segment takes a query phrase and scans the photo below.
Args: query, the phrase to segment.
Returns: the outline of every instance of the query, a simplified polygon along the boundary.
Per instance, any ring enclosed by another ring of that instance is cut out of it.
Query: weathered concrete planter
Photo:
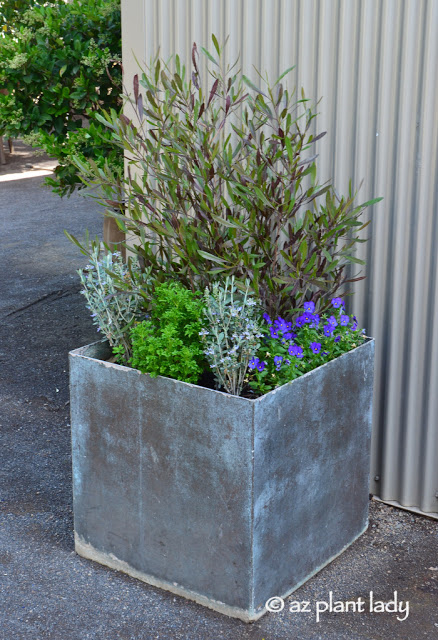
[[[107,346],[98,343],[70,352],[75,544],[79,554],[242,620],[255,620],[264,613],[267,598],[289,594],[351,544],[367,528],[369,467],[374,344],[372,339],[351,352],[254,401],[161,377],[153,379],[132,369],[105,362]]]

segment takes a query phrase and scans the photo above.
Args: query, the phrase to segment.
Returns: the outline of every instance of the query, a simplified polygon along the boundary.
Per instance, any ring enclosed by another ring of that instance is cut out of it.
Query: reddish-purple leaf
[[[231,101],[231,97],[228,95],[226,99],[226,104],[225,113],[227,114],[230,108]]]
[[[137,102],[137,106],[140,119],[141,120],[143,120],[143,101],[142,94],[139,94],[138,97]]]
[[[135,102],[137,103],[138,100],[139,86],[138,74],[135,74],[134,77],[133,81],[134,95]]]
[[[327,132],[322,132],[313,138],[311,142],[313,143],[325,136]]]
[[[219,79],[216,79],[214,83],[210,92],[209,99],[208,98],[207,109],[210,104],[215,94],[219,83]]]
[[[247,94],[249,93],[245,94],[240,98],[234,102],[234,106],[235,106],[242,102],[247,98],[249,94]]]
[[[198,69],[196,60],[196,56],[200,57],[199,56],[196,43],[193,43],[192,52],[192,61],[195,69],[198,74]]]

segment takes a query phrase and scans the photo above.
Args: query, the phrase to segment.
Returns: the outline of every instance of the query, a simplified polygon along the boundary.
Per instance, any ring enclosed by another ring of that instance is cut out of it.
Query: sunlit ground
[[[30,178],[46,176],[51,174],[53,170],[45,169],[37,169],[35,170],[30,170],[25,172],[13,173],[6,174],[2,175],[0,173],[0,182],[6,182],[25,179]]]

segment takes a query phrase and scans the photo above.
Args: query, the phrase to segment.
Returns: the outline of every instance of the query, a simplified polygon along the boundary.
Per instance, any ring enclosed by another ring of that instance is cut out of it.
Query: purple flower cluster
[[[302,358],[304,355],[303,349],[301,346],[295,345],[290,345],[288,349],[288,353],[293,356],[298,358]]]
[[[301,328],[306,324],[313,328],[317,328],[320,322],[320,318],[319,314],[314,314],[315,306],[313,302],[309,301],[304,303],[304,313],[297,318],[295,323],[297,328]]]
[[[249,362],[247,367],[251,370],[257,369],[260,373],[263,371],[266,365],[266,362],[262,361],[260,361],[258,357],[253,357]]]
[[[266,312],[263,316],[267,326],[263,332],[265,340],[258,353],[261,358],[253,357],[248,367],[256,374],[256,380],[250,376],[250,386],[254,389],[265,393],[279,385],[292,380],[331,359],[356,346],[357,336],[357,319],[346,314],[343,298],[332,298],[331,303],[331,310],[320,316],[313,301],[304,301],[302,310],[294,323],[279,317],[273,320]]]
[[[270,325],[269,328],[270,334],[273,339],[281,338],[283,343],[287,340],[292,340],[296,338],[296,334],[291,331],[292,327],[292,322],[286,322],[283,318],[279,317],[273,323],[270,317],[266,312],[263,317],[268,325]],[[280,337],[279,332],[282,332]]]

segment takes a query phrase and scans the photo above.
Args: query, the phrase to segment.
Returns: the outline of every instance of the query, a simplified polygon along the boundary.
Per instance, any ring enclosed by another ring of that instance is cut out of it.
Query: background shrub
[[[69,3],[59,2],[38,3],[6,2],[0,10],[4,29],[0,42],[0,88],[8,91],[6,95],[0,94],[0,122],[4,133],[11,137],[21,137],[57,158],[59,165],[54,176],[47,181],[59,195],[70,194],[77,185],[82,185],[70,156],[75,155],[82,159],[91,158],[100,166],[106,157],[116,175],[122,171],[122,158],[109,141],[109,132],[94,117],[99,108],[120,108],[121,76],[121,45],[120,0],[74,0]]]
[[[227,275],[235,277],[236,285],[243,291],[247,280],[266,311],[274,316],[291,317],[305,300],[314,301],[319,309],[327,308],[330,300],[340,288],[356,278],[349,276],[346,266],[355,262],[354,248],[365,225],[359,219],[363,209],[379,199],[356,206],[352,190],[344,197],[338,196],[331,184],[319,185],[312,146],[323,134],[313,136],[311,126],[315,115],[304,98],[298,98],[282,84],[284,74],[271,85],[266,81],[260,89],[242,75],[224,67],[219,46],[213,36],[216,54],[206,53],[211,62],[212,85],[204,86],[199,72],[197,46],[193,47],[191,73],[187,73],[176,55],[173,68],[158,60],[139,77],[134,77],[133,108],[137,115],[134,122],[114,111],[97,117],[112,133],[114,146],[124,151],[130,167],[126,178],[115,174],[110,168],[77,162],[87,183],[101,186],[104,196],[101,203],[111,208],[106,211],[118,220],[120,228],[133,236],[134,249],[158,279],[175,278],[193,290],[201,290]]]

